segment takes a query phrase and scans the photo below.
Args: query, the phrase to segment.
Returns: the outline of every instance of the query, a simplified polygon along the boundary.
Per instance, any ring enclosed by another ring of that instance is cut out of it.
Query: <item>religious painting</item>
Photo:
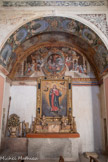
[[[37,115],[39,114],[40,118],[41,116],[45,116],[49,118],[55,117],[59,118],[57,117],[67,116],[68,114],[69,109],[73,108],[72,107],[71,100],[72,90],[70,85],[70,89],[69,90],[69,85],[70,83],[71,86],[71,81],[69,83],[69,79],[71,80],[71,78],[72,77],[66,77],[58,79],[52,78],[47,78],[41,77],[41,78],[38,82],[38,88],[37,92],[39,95],[37,97]],[[70,99],[70,103],[69,101]]]
[[[19,66],[15,75],[16,78],[21,77],[29,77],[29,78],[45,76],[54,76],[52,75],[61,76],[70,76],[73,78],[95,78],[95,75],[88,61],[85,56],[81,53],[79,53],[72,49],[68,47],[62,47],[58,49],[59,48],[49,47],[44,47],[39,49],[27,57]]]
[[[38,53],[33,53],[33,54],[29,56],[22,62],[18,68],[16,73],[16,77],[37,77],[44,76],[43,70],[42,69],[44,60],[44,56],[40,55],[40,53],[36,54]]]
[[[1,53],[0,58],[3,62],[5,64],[7,64],[13,53],[12,52],[12,47],[11,46],[7,44],[3,49]]]
[[[62,56],[58,54],[52,54],[48,57],[46,66],[47,70],[53,74],[57,72],[59,72],[63,69],[64,65],[64,60]]]
[[[68,52],[65,57],[65,63],[66,67],[65,76],[70,76],[74,78],[95,78],[94,72],[93,71],[89,63],[85,57],[86,56],[84,56],[73,50],[71,50],[69,54]]]
[[[45,81],[42,81],[41,85],[42,85],[41,89],[42,101],[42,116],[44,115],[50,117],[66,116],[67,114],[67,90],[68,86],[67,85],[67,81],[63,80],[62,82],[62,80],[58,81],[49,81],[43,80]]]
[[[53,49],[53,50],[49,52],[47,57],[46,58],[43,70],[44,70],[44,73],[48,75],[58,74],[64,70],[65,70],[65,58],[62,51],[55,49]]]

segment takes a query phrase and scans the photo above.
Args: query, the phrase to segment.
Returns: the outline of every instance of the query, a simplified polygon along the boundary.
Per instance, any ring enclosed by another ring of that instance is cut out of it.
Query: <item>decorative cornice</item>
[[[98,80],[95,78],[72,78],[72,82],[96,82]]]
[[[95,85],[99,85],[100,84],[97,80],[96,78],[72,78],[72,85],[77,85],[75,86],[80,85],[88,85],[86,86]],[[16,79],[15,77],[12,83],[12,84],[17,85],[32,85],[30,84],[35,85],[36,85],[36,82],[38,78],[36,77],[16,77]]]
[[[93,86],[100,85],[98,81],[97,82],[96,78],[72,78],[72,85],[75,86]]]
[[[12,85],[17,86],[37,86],[36,78],[34,82],[34,80],[30,81],[14,81],[13,80]]]
[[[63,6],[67,6],[66,7],[70,6],[74,7],[72,6],[77,7],[87,7],[92,6],[90,7],[97,6],[105,6],[105,1],[101,0],[102,1],[74,1],[76,0],[72,1],[66,1],[68,0],[60,1],[32,1],[34,0],[28,1],[16,1],[18,2],[13,1],[9,0],[11,1],[4,0],[6,1],[3,1],[3,6],[8,7],[17,7],[32,6],[30,7],[37,6],[61,6],[59,7]]]

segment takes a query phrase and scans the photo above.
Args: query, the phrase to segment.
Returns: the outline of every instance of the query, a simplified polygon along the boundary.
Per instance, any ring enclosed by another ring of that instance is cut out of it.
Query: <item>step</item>
[[[108,157],[104,155],[99,154],[99,157],[96,159],[100,162],[108,162]],[[82,154],[81,154],[79,158],[80,160],[80,162],[89,162],[91,160],[87,158]]]

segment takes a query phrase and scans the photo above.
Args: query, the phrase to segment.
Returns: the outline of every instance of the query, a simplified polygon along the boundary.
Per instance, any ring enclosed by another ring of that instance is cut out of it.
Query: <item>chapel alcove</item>
[[[61,17],[46,17],[39,20],[34,20],[20,27],[7,41],[1,53],[1,61],[4,68],[8,71],[6,87],[5,87],[7,95],[4,100],[8,100],[8,97],[11,96],[9,107],[9,117],[14,117],[9,123],[9,118],[8,118],[6,134],[8,143],[10,143],[15,140],[12,136],[17,137],[16,140],[21,142],[25,152],[27,139],[28,141],[28,156],[37,156],[41,159],[56,158],[62,155],[66,158],[70,158],[72,160],[78,160],[78,154],[86,151],[93,152],[91,151],[102,152],[102,133],[101,116],[100,87],[101,80],[105,71],[105,67],[107,63],[107,59],[105,58],[106,48],[100,38],[96,34],[95,32],[85,25],[75,20]],[[9,130],[14,124],[12,126],[12,120],[19,128],[15,131]],[[48,105],[48,108],[44,112],[43,109],[44,105]],[[100,53],[104,55],[102,59],[97,55]],[[69,121],[69,113],[71,115],[72,125]],[[58,95],[55,100],[53,99],[55,93],[59,94]],[[37,124],[38,125],[35,131],[33,126]],[[64,113],[66,105],[67,105],[67,113]],[[66,128],[61,129],[63,123]],[[39,122],[35,119],[39,117]],[[46,147],[50,148],[45,151]],[[43,101],[42,98],[43,93],[44,94]],[[44,140],[45,144],[42,144]],[[19,148],[19,146],[15,146]]]

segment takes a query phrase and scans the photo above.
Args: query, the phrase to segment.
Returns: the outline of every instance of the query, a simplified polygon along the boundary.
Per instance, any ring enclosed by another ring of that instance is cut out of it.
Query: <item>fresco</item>
[[[0,63],[2,63],[2,66],[3,64],[10,73],[12,66],[10,64],[10,66],[8,65],[15,61],[10,60],[13,59],[17,59],[13,57],[10,58],[11,53],[12,55],[11,48],[14,54],[15,52],[15,51],[19,45],[21,45],[24,41],[28,40],[33,37],[33,36],[38,35],[44,32],[67,32],[71,34],[75,35],[84,40],[95,50],[96,56],[93,56],[93,59],[96,64],[97,68],[100,73],[103,72],[106,67],[108,63],[107,59],[108,55],[108,52],[105,46],[101,40],[95,32],[90,29],[90,28],[83,24],[75,20],[67,18],[59,17],[45,17],[29,22],[21,27],[13,34],[11,36],[7,41],[2,50],[0,54]],[[10,49],[9,50],[9,55],[7,55],[7,44]],[[3,54],[5,58],[5,59],[2,58]],[[100,54],[103,53],[103,55]],[[11,67],[11,68],[7,68],[10,67]],[[99,46],[99,50],[98,48]],[[99,52],[100,51],[102,52]]]
[[[71,49],[66,47],[62,47],[61,49],[53,48],[47,49],[49,48],[45,48],[38,50],[27,57],[19,66],[15,75],[16,79],[18,77],[38,77],[43,76],[60,75],[71,76],[77,78],[95,78],[94,72],[93,71],[89,63],[85,57],[85,56]],[[40,56],[40,52],[41,50],[41,54]]]
[[[1,53],[0,58],[4,64],[7,64],[12,54],[12,47],[11,46],[7,44],[4,49],[3,49]]]
[[[108,64],[108,54],[106,49],[101,45],[99,46],[98,47],[98,54],[102,59],[102,61],[105,68]]]
[[[12,53],[12,47],[11,46],[7,44],[5,47],[4,49],[3,47],[3,49],[0,56],[0,62],[5,68],[7,64],[7,66],[9,71],[13,68],[12,67],[16,60],[16,55],[13,51]]]
[[[64,60],[62,56],[63,55],[55,54],[57,53],[53,54],[52,53],[49,57],[48,55],[47,61],[45,65],[45,69],[47,69],[50,73],[54,74],[59,72],[63,69],[64,65]]]
[[[53,51],[48,52],[48,54],[45,60],[44,66],[43,70],[46,75],[48,75],[48,74],[50,75],[53,74],[51,75],[58,74],[64,70],[65,68],[65,59],[62,51],[55,49],[53,49]]]
[[[19,30],[14,36],[14,40],[16,40],[16,43],[19,44],[24,41],[27,35],[27,31],[28,32],[26,28],[23,28]]]
[[[65,61],[66,69],[65,75],[67,76],[71,76],[77,78],[79,77],[84,78],[90,77],[91,78],[95,78],[95,76],[91,67],[90,66],[89,62],[85,59],[85,57],[81,55],[74,51],[72,51],[71,54],[66,55]]]
[[[19,77],[25,77],[23,76],[28,77],[33,77],[44,76],[44,74],[42,70],[43,64],[44,64],[44,60],[40,54],[35,54],[37,55],[33,54],[29,56],[23,61],[25,62],[21,63],[16,73],[16,76]]]

